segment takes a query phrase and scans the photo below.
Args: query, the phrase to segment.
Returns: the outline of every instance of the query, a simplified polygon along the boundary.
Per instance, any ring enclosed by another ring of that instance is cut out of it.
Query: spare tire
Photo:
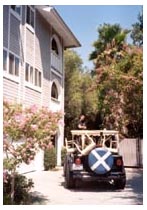
[[[96,148],[94,149],[89,153],[88,158],[88,164],[91,170],[97,174],[105,174],[110,171],[113,165],[114,159],[110,151],[104,148]]]

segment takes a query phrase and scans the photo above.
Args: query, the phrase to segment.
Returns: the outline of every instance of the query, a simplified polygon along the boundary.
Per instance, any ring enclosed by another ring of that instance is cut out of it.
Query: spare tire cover
[[[98,148],[94,149],[89,153],[88,158],[88,164],[91,170],[93,171],[97,174],[104,174],[111,170],[114,160],[112,155],[110,151],[104,148]]]

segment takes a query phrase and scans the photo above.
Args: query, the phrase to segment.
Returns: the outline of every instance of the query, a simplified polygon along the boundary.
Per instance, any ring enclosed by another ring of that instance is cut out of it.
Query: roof
[[[63,20],[57,11],[52,6],[42,5],[36,5],[35,7],[46,20],[55,30],[55,31],[59,32],[59,33],[63,40],[64,46],[64,48],[69,48],[80,47],[81,45],[80,43],[72,32]]]

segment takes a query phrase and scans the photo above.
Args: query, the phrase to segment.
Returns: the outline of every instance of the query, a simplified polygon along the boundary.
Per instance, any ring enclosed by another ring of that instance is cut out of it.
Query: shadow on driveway
[[[45,205],[49,203],[51,201],[45,197],[47,196],[45,196],[39,192],[35,191],[31,193],[30,192],[30,196],[29,205]]]

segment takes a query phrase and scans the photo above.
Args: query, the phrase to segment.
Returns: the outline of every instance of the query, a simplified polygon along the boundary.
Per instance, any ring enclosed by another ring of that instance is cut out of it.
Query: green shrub
[[[56,155],[56,150],[53,146],[53,148],[46,149],[44,153],[44,168],[45,170],[49,170],[55,168],[57,160],[56,156],[57,154]]]
[[[28,179],[24,176],[19,174],[15,174],[14,183],[15,183],[14,188],[14,198],[13,205],[17,205],[28,204],[29,198],[29,193],[30,189],[34,186],[34,184],[31,179]],[[11,190],[12,176],[9,174],[7,174],[7,181],[8,182],[4,181],[3,186],[3,204],[6,205],[11,205]]]

